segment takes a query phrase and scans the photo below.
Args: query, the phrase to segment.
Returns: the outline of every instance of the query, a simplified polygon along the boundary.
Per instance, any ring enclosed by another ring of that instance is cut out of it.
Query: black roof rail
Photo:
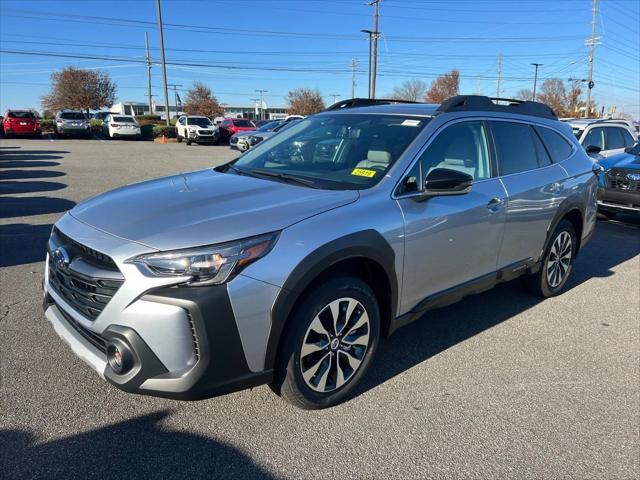
[[[555,112],[546,104],[539,102],[475,95],[458,95],[449,98],[442,103],[437,110],[439,113],[466,111],[488,111],[506,113],[514,113],[541,117],[550,119],[557,120]],[[495,102],[508,102],[507,106]]]
[[[380,99],[358,98],[353,98],[340,101],[332,105],[325,109],[325,111],[330,111],[343,109],[348,108],[364,107],[376,105],[396,104],[411,103],[422,103],[413,101],[397,99]]]

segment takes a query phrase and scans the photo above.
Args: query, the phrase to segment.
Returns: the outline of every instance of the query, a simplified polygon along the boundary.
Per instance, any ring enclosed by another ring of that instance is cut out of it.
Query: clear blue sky
[[[267,89],[266,104],[283,107],[288,89],[299,87],[318,88],[330,104],[333,93],[344,99],[351,96],[351,59],[358,61],[356,96],[366,96],[368,41],[360,29],[373,29],[372,8],[363,0],[162,0],[167,61],[184,64],[168,66],[169,82],[185,85],[180,88],[182,94],[194,80],[205,82],[224,104],[252,104],[256,89]],[[380,26],[378,96],[383,96],[404,80],[418,77],[429,83],[439,74],[454,68],[461,70],[461,92],[495,95],[499,53],[503,55],[502,96],[512,96],[520,89],[533,87],[533,62],[541,63],[540,82],[549,77],[587,78],[588,49],[584,41],[591,35],[591,0],[383,0],[380,7]],[[69,58],[9,53],[0,53],[0,108],[39,107],[39,97],[46,92],[50,73],[67,65],[104,69],[118,82],[118,100],[146,101],[146,70],[143,63],[134,63],[144,58],[144,31],[148,31],[154,60],[159,58],[155,0],[62,0],[54,1],[0,0],[0,50],[116,58],[105,59]],[[601,38],[596,50],[593,94],[600,105],[611,106],[640,117],[640,0],[599,0],[596,32]],[[152,71],[155,98],[162,102],[161,69],[155,66]]]

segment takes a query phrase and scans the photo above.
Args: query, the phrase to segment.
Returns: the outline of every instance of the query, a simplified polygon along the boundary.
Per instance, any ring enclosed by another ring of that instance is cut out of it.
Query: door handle
[[[487,204],[487,208],[492,211],[496,211],[500,209],[504,204],[504,200],[497,197],[493,197]]]

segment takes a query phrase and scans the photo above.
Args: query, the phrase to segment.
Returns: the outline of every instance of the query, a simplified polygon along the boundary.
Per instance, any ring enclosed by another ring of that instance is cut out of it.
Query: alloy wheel
[[[566,276],[570,266],[572,257],[572,242],[571,235],[566,231],[562,231],[556,238],[552,245],[547,262],[546,267],[547,282],[551,288],[556,288],[561,285]]]
[[[300,353],[300,365],[302,376],[307,386],[316,392],[325,393],[338,389],[347,383],[359,369],[363,361],[369,346],[370,328],[369,317],[365,308],[359,301],[349,297],[337,299],[333,301],[320,310],[311,323],[305,334]]]

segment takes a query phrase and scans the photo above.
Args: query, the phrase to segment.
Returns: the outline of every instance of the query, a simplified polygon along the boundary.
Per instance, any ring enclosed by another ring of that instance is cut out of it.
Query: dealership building
[[[224,117],[241,118],[247,118],[253,120],[260,118],[275,120],[287,118],[287,107],[274,107],[263,104],[264,110],[260,112],[259,103],[254,105],[241,105],[223,104],[224,112]],[[152,103],[152,111],[150,111],[148,103],[131,101],[117,103],[112,106],[110,111],[124,115],[146,115],[151,114],[165,117],[166,113],[166,109],[164,104]],[[181,108],[183,106],[170,105],[169,108],[170,117],[175,117],[184,114]]]

